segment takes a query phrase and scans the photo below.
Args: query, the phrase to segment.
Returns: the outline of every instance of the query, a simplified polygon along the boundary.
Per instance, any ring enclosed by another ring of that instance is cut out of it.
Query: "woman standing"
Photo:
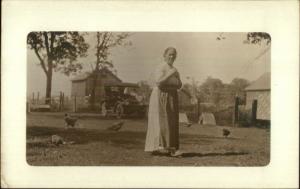
[[[177,70],[173,65],[177,55],[176,48],[170,47],[165,50],[163,55],[165,63],[161,65],[156,69],[155,78],[156,85],[154,87],[151,94],[149,105],[148,122],[148,126],[146,139],[145,146],[145,151],[150,152],[161,151],[165,151],[169,152],[172,156],[176,156],[180,155],[179,150],[179,118],[178,101],[178,97],[177,90],[181,88],[182,84],[179,74]]]

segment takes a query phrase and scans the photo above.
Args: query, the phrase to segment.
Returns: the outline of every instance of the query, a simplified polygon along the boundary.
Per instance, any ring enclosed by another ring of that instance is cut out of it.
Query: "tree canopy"
[[[93,76],[92,92],[91,93],[90,105],[92,109],[95,109],[95,104],[100,102],[101,104],[101,98],[96,99],[96,87],[97,83],[98,71],[105,68],[113,72],[117,71],[113,69],[114,67],[112,59],[110,59],[111,52],[113,48],[120,46],[132,45],[130,44],[132,43],[126,39],[131,35],[129,33],[119,32],[97,32],[95,37],[96,43],[96,47],[95,45],[96,51],[96,60],[94,64],[91,64]]]
[[[196,95],[200,102],[206,102],[213,103],[217,106],[229,106],[233,104],[234,103],[234,99],[235,95],[240,97],[243,102],[245,97],[245,93],[244,89],[249,85],[249,81],[245,79],[241,78],[235,78],[228,84],[221,82],[223,81],[217,78],[209,77],[204,81],[204,82],[199,85],[196,86]],[[194,87],[190,84],[186,83],[183,87],[185,90],[189,91],[193,90]]]
[[[250,32],[248,33],[247,34],[247,38],[245,42],[247,43],[254,44],[261,44],[264,40],[268,46],[271,42],[271,37],[268,33],[262,32]]]
[[[43,70],[45,74],[49,74],[49,73],[52,68],[56,71],[60,71],[65,74],[68,75],[73,72],[75,72],[79,69],[82,69],[82,64],[74,61],[79,57],[83,57],[87,55],[86,53],[89,46],[85,41],[83,35],[78,32],[32,32],[28,34],[27,43],[30,49],[34,50],[35,53],[39,60]]]
[[[123,32],[115,33],[117,32],[97,32],[96,37],[97,42],[96,45],[96,58],[95,67],[92,68],[95,70],[99,70],[103,68],[107,68],[110,70],[114,67],[113,63],[111,59],[109,59],[109,55],[111,54],[111,50],[115,47],[120,46],[124,46],[131,45],[131,42],[127,40],[130,35],[129,33]]]
[[[49,104],[50,103],[52,83],[52,77],[53,71],[60,71],[65,74],[68,75],[81,69],[82,69],[81,63],[76,62],[77,58],[86,56],[86,53],[89,46],[85,41],[83,35],[78,32],[52,32],[42,31],[40,32],[30,32],[27,37],[27,42],[29,49],[33,50],[36,55],[38,59],[42,69],[46,76],[46,103]]]

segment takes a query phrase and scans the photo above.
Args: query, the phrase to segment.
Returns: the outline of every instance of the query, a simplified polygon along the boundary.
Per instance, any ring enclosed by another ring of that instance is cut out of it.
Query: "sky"
[[[254,81],[262,74],[271,70],[270,47],[265,44],[257,45],[243,43],[246,38],[246,33],[197,33],[187,32],[183,33],[179,32],[134,32],[128,39],[132,44],[131,46],[119,47],[112,49],[110,58],[113,62],[114,66],[117,71],[117,75],[122,81],[135,83],[142,80],[148,80],[151,84],[151,78],[156,66],[163,63],[163,53],[166,48],[171,46],[176,48],[178,53],[177,58],[174,65],[178,70],[184,83],[191,82],[187,77],[193,78],[201,84],[209,76],[220,79],[225,83],[230,83],[233,78],[244,78],[250,81]],[[40,66],[37,58],[33,51],[28,48],[27,55],[27,95],[30,96],[34,92],[39,92],[41,96],[45,96],[46,84],[46,77]],[[60,73],[54,73],[52,84],[52,96],[59,95],[60,90],[69,96],[71,92],[71,78],[77,75],[66,76]],[[95,50],[96,40],[95,31],[85,35],[85,39],[90,45],[87,57],[77,59],[84,64],[84,69],[80,72],[91,71],[90,63],[96,62]],[[216,40],[219,35],[225,38],[221,40]]]

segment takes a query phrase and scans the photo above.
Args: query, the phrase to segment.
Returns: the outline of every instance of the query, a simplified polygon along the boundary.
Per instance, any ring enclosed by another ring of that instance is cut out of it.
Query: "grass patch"
[[[64,129],[64,125],[63,118],[59,116],[29,115],[27,121],[27,149],[26,154],[28,164],[36,166],[153,166],[256,166],[263,166],[268,164],[270,157],[270,130],[253,128],[232,128],[228,127],[231,131],[231,135],[227,138],[222,137],[222,129],[226,127],[214,126],[200,126],[196,124],[189,128],[182,126],[180,128],[180,148],[183,153],[182,158],[174,158],[162,154],[154,156],[144,152],[144,147],[147,124],[147,120],[125,120],[124,128],[117,132],[105,130],[116,120],[106,120],[87,118],[78,120],[81,126],[74,129]],[[67,144],[58,146],[51,144],[51,135],[60,135],[66,142],[71,141],[75,143]]]

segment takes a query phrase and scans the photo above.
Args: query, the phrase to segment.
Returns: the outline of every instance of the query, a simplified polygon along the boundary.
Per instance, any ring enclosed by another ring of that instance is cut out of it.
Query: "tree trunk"
[[[92,90],[91,95],[90,106],[92,110],[95,110],[96,92],[97,79],[97,75],[96,72],[95,70],[92,77],[93,79]]]
[[[53,68],[52,70],[53,66],[52,61],[50,55],[48,55],[48,70],[46,76],[47,76],[46,85],[46,99],[45,103],[50,105],[51,103],[51,98],[52,82],[52,76]]]
[[[47,76],[46,83],[46,96],[45,103],[47,104],[51,104],[51,97],[52,81],[52,73],[49,73],[45,76]]]
[[[234,112],[233,119],[233,126],[238,126],[239,122],[239,98],[237,95],[235,98]]]

